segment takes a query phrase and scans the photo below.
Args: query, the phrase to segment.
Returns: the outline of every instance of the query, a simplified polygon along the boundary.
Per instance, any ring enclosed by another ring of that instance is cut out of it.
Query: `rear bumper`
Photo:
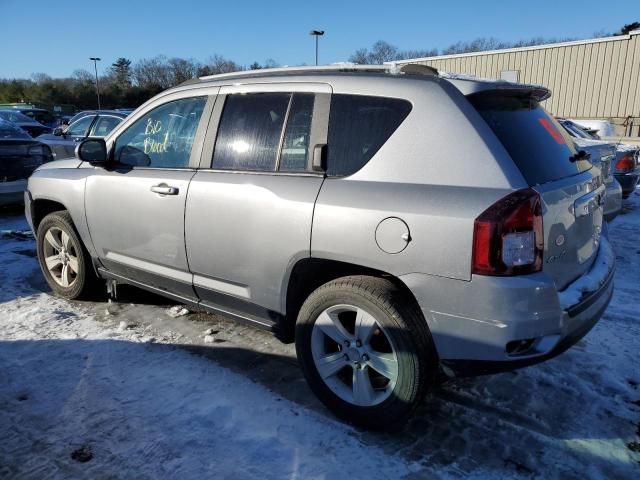
[[[415,295],[429,325],[440,360],[447,374],[465,376],[507,371],[541,362],[562,353],[586,334],[600,319],[612,296],[615,257],[607,240],[603,238],[597,258],[590,270],[561,292],[557,291],[552,280],[543,272],[519,277],[490,277],[474,276],[470,282],[445,279],[420,278],[414,274],[401,277]],[[434,287],[443,282],[445,287]]]
[[[507,361],[496,361],[442,360],[443,365],[451,371],[455,377],[474,376],[504,372],[537,364],[553,358],[563,353],[574,345],[586,335],[597,323],[605,311],[613,295],[613,271],[601,289],[575,306],[572,311],[563,313],[564,331],[553,348],[544,354],[523,358],[517,358]]]
[[[24,192],[27,186],[27,179],[23,180],[19,180],[8,182],[0,182],[0,205],[22,204],[24,197]]]

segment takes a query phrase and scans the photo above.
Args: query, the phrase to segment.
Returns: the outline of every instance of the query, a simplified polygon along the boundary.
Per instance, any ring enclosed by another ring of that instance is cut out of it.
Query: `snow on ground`
[[[612,226],[609,236],[618,260],[615,297],[602,320],[582,342],[554,360],[516,372],[452,382],[435,391],[402,433],[383,435],[358,430],[334,420],[309,392],[294,361],[292,346],[284,346],[268,334],[209,315],[190,314],[167,302],[134,289],[124,290],[117,303],[64,301],[48,294],[35,261],[34,243],[21,216],[0,211],[0,469],[0,478],[232,478],[236,479],[431,478],[640,478],[640,326],[638,322],[640,258],[640,196],[637,192]]]

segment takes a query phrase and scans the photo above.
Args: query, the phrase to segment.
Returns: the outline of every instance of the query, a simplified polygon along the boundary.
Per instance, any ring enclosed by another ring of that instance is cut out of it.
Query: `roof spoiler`
[[[496,91],[502,91],[519,92],[530,95],[534,99],[539,102],[548,99],[552,94],[551,90],[544,86],[509,82],[502,80],[488,80],[466,76],[462,76],[447,74],[441,74],[441,78],[443,78],[451,83],[466,96],[483,92]]]

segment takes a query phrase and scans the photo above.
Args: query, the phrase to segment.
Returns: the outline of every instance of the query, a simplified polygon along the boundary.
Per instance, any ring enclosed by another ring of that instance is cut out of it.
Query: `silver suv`
[[[77,147],[76,158],[43,165],[29,178],[25,213],[37,236],[38,257],[46,280],[57,295],[73,299],[89,293],[100,279],[139,286],[193,307],[216,312],[272,329],[285,341],[295,340],[299,362],[313,392],[342,419],[372,428],[398,428],[443,373],[450,376],[497,372],[536,363],[561,353],[583,336],[599,319],[611,298],[615,257],[602,231],[604,187],[599,170],[577,151],[565,131],[538,105],[550,92],[535,86],[446,78],[429,69],[344,66],[245,72],[202,78],[166,91],[139,108],[104,139],[87,139]]]

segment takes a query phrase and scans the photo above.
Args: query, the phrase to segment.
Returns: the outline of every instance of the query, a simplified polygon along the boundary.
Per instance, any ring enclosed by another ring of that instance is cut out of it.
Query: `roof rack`
[[[337,63],[337,64],[318,66],[284,67],[241,71],[205,76],[198,78],[201,80],[211,80],[241,78],[256,76],[262,76],[272,74],[291,74],[314,73],[348,72],[373,73],[402,74],[419,75],[438,75],[438,71],[435,68],[423,65],[407,65],[400,67],[394,64],[376,65],[363,65],[351,63]]]

